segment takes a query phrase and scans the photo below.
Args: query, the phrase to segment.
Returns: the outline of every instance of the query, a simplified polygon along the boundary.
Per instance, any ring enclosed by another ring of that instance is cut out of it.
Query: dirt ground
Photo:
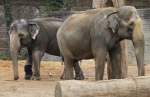
[[[54,91],[56,83],[60,80],[59,78],[62,72],[63,68],[63,67],[60,62],[54,62],[46,61],[42,61],[41,68],[41,80],[39,81],[28,81],[24,80],[24,68],[25,61],[19,61],[19,71],[20,79],[17,81],[13,81],[12,66],[11,61],[6,61],[0,60],[0,97],[54,97]],[[93,80],[94,78],[94,70],[95,66],[93,60],[88,60],[90,61],[82,61],[81,66],[83,70],[85,76],[85,80]],[[128,75],[129,77],[133,77],[137,76],[137,70],[136,65],[132,65],[128,66],[129,70],[128,71]],[[150,65],[146,65],[146,75],[150,75]],[[104,79],[108,78],[107,77],[105,71],[105,75]]]

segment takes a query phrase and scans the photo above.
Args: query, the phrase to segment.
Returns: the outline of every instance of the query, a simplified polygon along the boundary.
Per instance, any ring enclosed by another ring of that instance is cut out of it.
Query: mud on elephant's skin
[[[57,33],[57,39],[61,54],[64,56],[64,63],[66,68],[65,73],[65,79],[72,79],[73,77],[73,67],[74,60],[78,60],[85,59],[95,58],[95,62],[96,66],[95,71],[96,80],[100,80],[103,79],[104,69],[104,67],[105,59],[108,52],[112,66],[112,78],[121,78],[121,58],[120,60],[121,52],[120,41],[126,39],[132,40],[133,44],[135,48],[135,53],[137,61],[138,73],[139,77],[144,75],[144,37],[141,26],[142,25],[141,20],[141,19],[138,14],[136,8],[131,6],[122,6],[124,7],[116,8],[112,8],[94,9],[83,12],[79,14],[75,14],[66,19],[62,26],[59,29]]]
[[[23,19],[17,20],[12,23],[10,27],[9,33],[10,37],[10,48],[11,56],[13,64],[14,78],[16,80],[19,78],[18,73],[18,63],[17,56],[19,52],[19,51],[22,47],[26,47],[28,50],[28,54],[27,61],[25,67],[25,79],[31,79],[31,77],[35,80],[39,80],[40,78],[40,65],[41,59],[44,54],[44,52],[48,53],[52,55],[60,56],[60,53],[57,42],[56,35],[58,29],[62,24],[64,20],[56,18],[52,18],[48,17],[49,18],[39,18],[27,20]],[[84,77],[81,70],[79,65],[77,61],[76,61],[74,65],[74,66],[76,73],[76,79],[84,79]],[[34,65],[33,68],[33,75],[32,72],[32,64]]]

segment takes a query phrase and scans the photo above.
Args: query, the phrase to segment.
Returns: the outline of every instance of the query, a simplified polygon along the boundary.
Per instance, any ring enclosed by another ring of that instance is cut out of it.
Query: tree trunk
[[[55,97],[150,97],[150,76],[144,77],[135,78],[127,79],[118,79],[114,80],[100,81],[77,81],[73,80],[63,81],[58,82],[55,88]]]
[[[128,49],[127,40],[125,40],[121,42],[121,57],[122,55],[121,60],[121,68],[122,74],[122,78],[126,78],[127,77],[128,67]]]

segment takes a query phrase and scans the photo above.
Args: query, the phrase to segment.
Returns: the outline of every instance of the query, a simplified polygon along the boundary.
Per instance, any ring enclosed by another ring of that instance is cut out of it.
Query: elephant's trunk
[[[137,62],[138,70],[138,75],[140,76],[144,76],[145,71],[144,66],[144,34],[143,34],[141,25],[142,23],[141,24],[141,20],[142,19],[138,18],[135,23],[135,26],[133,32],[133,41],[132,39],[133,43],[133,46],[134,44],[136,58]]]
[[[17,33],[11,33],[10,36],[10,52],[13,64],[14,80],[15,80],[19,79],[18,72],[18,59],[17,61],[18,52],[20,48],[20,40]]]

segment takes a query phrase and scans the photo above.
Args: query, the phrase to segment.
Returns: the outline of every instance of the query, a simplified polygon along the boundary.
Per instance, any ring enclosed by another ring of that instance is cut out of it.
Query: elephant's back
[[[33,21],[40,22],[45,21],[55,21],[64,22],[64,19],[52,17],[41,17],[39,18],[35,18],[30,20]]]
[[[82,59],[83,57],[86,58],[90,56],[91,56],[90,47],[90,29],[89,27],[90,23],[90,19],[92,16],[93,15],[83,14],[75,14],[71,16],[67,19],[65,21],[61,27],[59,29],[57,33],[57,38],[60,50],[63,55],[69,56],[76,59]],[[85,55],[86,54],[88,55]]]
[[[81,14],[74,14],[70,16],[67,18],[59,29],[58,32],[58,34],[60,34],[64,32],[66,32],[64,33],[68,32],[67,35],[70,31],[70,33],[74,31],[75,30],[79,32],[83,32],[85,29],[86,27],[87,29],[90,24],[91,19],[93,16],[92,15],[88,15],[88,14],[83,13]]]

